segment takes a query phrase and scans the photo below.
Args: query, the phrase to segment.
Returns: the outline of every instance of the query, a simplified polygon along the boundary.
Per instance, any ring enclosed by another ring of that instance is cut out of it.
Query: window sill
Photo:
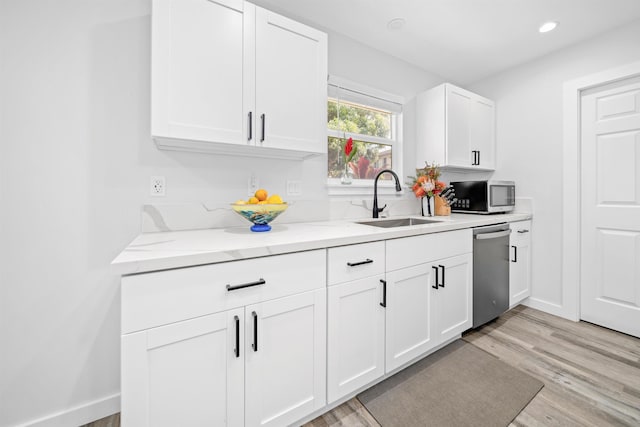
[[[353,195],[373,195],[374,191],[373,182],[369,180],[353,180],[352,184],[347,185],[341,184],[339,179],[328,179],[327,184],[328,196]],[[403,187],[402,191],[398,192],[395,189],[395,185],[394,181],[388,182],[378,181],[378,195],[406,195],[403,183]]]

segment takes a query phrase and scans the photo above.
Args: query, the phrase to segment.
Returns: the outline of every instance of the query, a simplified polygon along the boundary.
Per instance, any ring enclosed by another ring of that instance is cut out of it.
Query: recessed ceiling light
[[[553,21],[550,21],[543,24],[539,27],[539,31],[540,33],[544,33],[549,32],[553,30],[557,27],[558,23]]]
[[[387,28],[391,31],[395,31],[399,30],[405,25],[406,21],[404,18],[395,18],[390,20],[387,24]]]

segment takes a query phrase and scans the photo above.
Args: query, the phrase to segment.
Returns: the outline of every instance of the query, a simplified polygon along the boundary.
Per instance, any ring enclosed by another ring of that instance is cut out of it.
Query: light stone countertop
[[[125,275],[230,261],[375,241],[405,237],[508,222],[513,222],[531,219],[532,215],[527,213],[511,213],[487,215],[453,214],[449,217],[429,217],[439,223],[388,228],[376,227],[356,223],[356,221],[371,221],[372,219],[329,221],[278,224],[274,221],[271,232],[251,232],[249,226],[214,229],[145,233],[138,236],[118,255],[112,263],[118,274]]]

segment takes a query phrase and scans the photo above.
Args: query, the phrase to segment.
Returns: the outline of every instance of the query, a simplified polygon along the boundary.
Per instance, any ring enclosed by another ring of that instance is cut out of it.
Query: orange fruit
[[[267,191],[263,189],[259,189],[255,192],[254,196],[260,201],[264,201],[267,199],[268,195]]]
[[[267,200],[269,204],[282,204],[283,202],[282,198],[278,195],[276,194],[272,194],[274,195],[269,196]]]
[[[247,203],[250,204],[257,204],[259,202],[258,198],[254,197],[250,197]]]
[[[268,204],[268,201],[264,200],[262,201],[257,202],[257,204]]]

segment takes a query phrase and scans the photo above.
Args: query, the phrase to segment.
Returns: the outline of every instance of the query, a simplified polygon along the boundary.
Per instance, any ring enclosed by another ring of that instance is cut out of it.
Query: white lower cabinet
[[[181,425],[244,426],[244,354],[236,355],[236,333],[240,343],[243,337],[243,309],[236,309],[131,334],[124,335],[122,339],[122,380],[123,398],[121,404],[122,422],[123,426],[146,426],[169,427]]]
[[[458,336],[464,331],[472,326],[472,234],[470,229],[396,239],[387,241],[387,276],[386,349],[386,373],[391,372],[439,345]]]
[[[430,310],[433,320],[434,340],[437,345],[453,339],[472,326],[472,312],[473,302],[472,298],[473,258],[471,253],[468,253],[431,263],[432,272],[438,271],[438,278],[434,277],[434,283],[431,287],[432,295]],[[439,280],[437,290],[435,288],[435,279]]]
[[[245,426],[279,426],[288,425],[325,406],[326,373],[326,289],[318,290],[246,307],[245,312],[246,335],[245,344]]]
[[[521,221],[510,224],[512,232],[510,236],[510,257],[509,286],[510,290],[509,305],[514,306],[530,296],[531,288],[531,230],[532,222],[530,221]]]
[[[123,427],[203,426],[278,426],[291,424],[326,406],[326,250],[313,251],[123,277],[122,300],[122,423]]]
[[[328,403],[331,403],[384,375],[385,352],[385,310],[382,292],[385,281],[376,277],[371,277],[329,287],[328,294]]]
[[[433,347],[432,323],[433,319],[430,310],[432,295],[430,287],[433,280],[431,267],[425,263],[387,273],[386,342],[386,372],[392,371],[421,355]]]
[[[472,325],[472,234],[469,229],[397,239],[380,242],[331,248],[328,253],[328,370],[328,404],[355,392],[424,355],[437,346],[458,336]]]

